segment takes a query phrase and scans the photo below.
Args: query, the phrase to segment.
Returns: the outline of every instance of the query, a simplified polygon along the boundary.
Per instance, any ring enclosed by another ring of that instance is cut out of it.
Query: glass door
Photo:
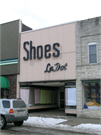
[[[64,109],[65,107],[65,96],[64,93],[65,95],[64,91],[60,91],[60,109]]]

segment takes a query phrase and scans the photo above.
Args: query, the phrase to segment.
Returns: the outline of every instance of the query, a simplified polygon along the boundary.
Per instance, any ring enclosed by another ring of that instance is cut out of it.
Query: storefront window
[[[82,81],[84,88],[84,102],[83,100],[84,104],[84,108],[91,109],[101,109],[101,94],[100,81],[98,80],[96,81]]]

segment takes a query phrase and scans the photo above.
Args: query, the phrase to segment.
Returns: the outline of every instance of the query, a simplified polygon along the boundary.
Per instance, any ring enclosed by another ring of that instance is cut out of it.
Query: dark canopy
[[[6,89],[10,89],[10,84],[7,78],[6,78],[2,76],[0,76],[0,88]]]

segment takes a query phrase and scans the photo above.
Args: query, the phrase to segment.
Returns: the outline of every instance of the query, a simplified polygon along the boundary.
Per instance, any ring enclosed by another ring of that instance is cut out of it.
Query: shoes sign
[[[53,46],[53,50],[56,52],[53,52],[53,54],[50,53],[51,49],[51,45],[49,44],[47,44],[43,47],[42,45],[36,46],[38,47],[32,46],[32,41],[28,42],[27,40],[25,43],[24,41],[23,47],[26,52],[27,56],[22,58],[24,59],[22,60],[28,61],[26,60],[30,60],[28,59],[32,60],[32,51],[33,53],[33,59],[42,59],[43,57],[44,56],[47,60],[47,58],[51,58],[51,55],[53,55],[53,57],[59,57],[60,53],[60,50],[59,52],[58,47],[61,45],[58,43],[54,43]],[[26,45],[30,45],[30,52],[26,47]],[[43,53],[44,51],[44,55]]]
[[[26,53],[26,58],[24,55],[23,59],[24,61],[28,61],[30,58],[30,60],[35,59],[33,60],[38,59],[39,59],[39,60],[43,58],[44,56],[47,60],[47,58],[51,58],[52,55],[54,58],[61,56],[60,55],[60,50],[58,49],[60,46],[60,44],[58,43],[53,43],[52,47],[50,44],[46,44],[45,46],[40,45],[36,47],[34,46],[32,46],[32,41],[28,42],[30,41],[27,41],[23,43],[23,49],[24,49]],[[54,67],[50,65],[52,64],[48,63],[46,67],[46,70],[43,72],[47,73],[46,72],[50,73],[52,71],[54,72],[59,70],[63,71],[61,70],[66,70],[67,63],[64,65],[62,65],[59,63],[54,64]],[[54,52],[51,54],[50,52],[52,48],[55,52]],[[30,47],[29,51],[26,46],[27,45],[31,46]]]

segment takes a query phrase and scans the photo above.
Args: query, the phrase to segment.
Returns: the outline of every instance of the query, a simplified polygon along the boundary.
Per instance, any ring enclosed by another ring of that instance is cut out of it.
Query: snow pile
[[[88,123],[90,124],[86,123],[88,124],[81,124],[77,126],[72,127],[75,129],[81,129],[83,131],[87,131],[85,132],[91,133],[100,134],[101,135],[101,125],[99,124],[92,124]]]
[[[101,131],[101,125],[99,124],[92,124],[88,123],[90,124],[81,124],[77,126],[73,127],[75,128],[79,128],[92,129],[92,130],[95,129],[99,129],[97,130]]]
[[[69,120],[61,119],[48,118],[38,117],[29,117],[27,121],[23,122],[26,124],[35,125],[54,125],[64,122]]]
[[[64,125],[60,123],[65,122],[69,120],[63,119],[48,118],[40,117],[29,117],[27,121],[24,122],[25,125],[28,125],[38,127],[50,128],[55,129],[69,131],[79,132],[86,133],[98,134],[101,135],[101,125],[99,124],[89,124],[91,123],[87,124],[81,124],[76,126]]]

